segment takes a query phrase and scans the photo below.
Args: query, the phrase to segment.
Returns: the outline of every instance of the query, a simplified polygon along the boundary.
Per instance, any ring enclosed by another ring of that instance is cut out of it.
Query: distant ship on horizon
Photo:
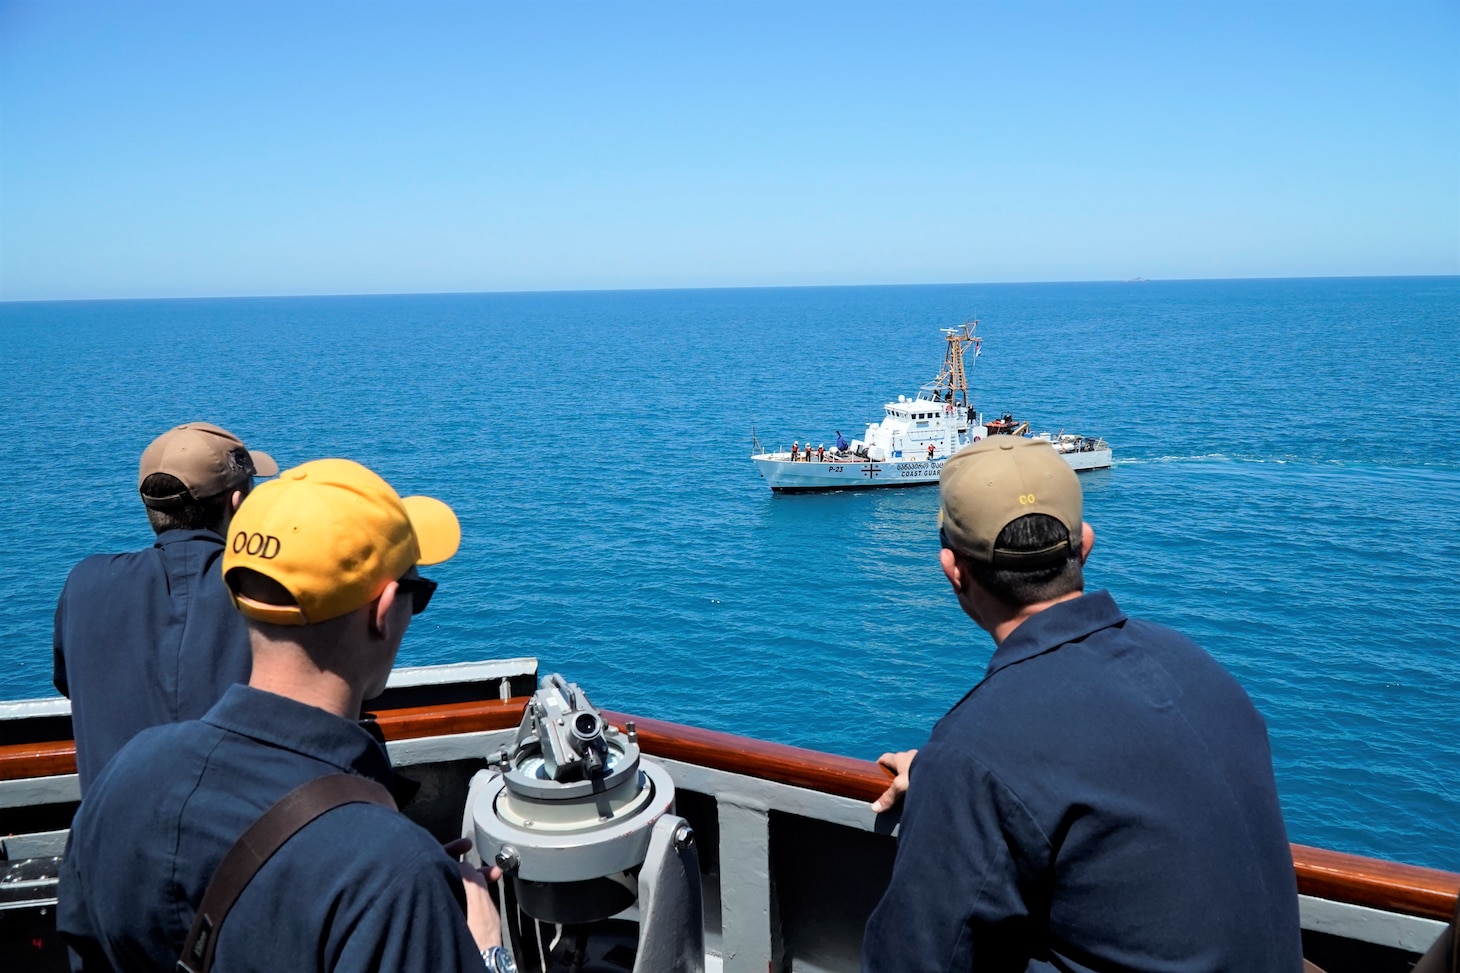
[[[964,355],[970,345],[978,358],[982,339],[974,335],[977,320],[965,323],[961,329],[942,329],[948,345],[940,374],[910,399],[903,395],[885,405],[882,421],[867,424],[864,440],[845,441],[839,431],[832,450],[796,442],[789,451],[764,451],[752,432],[754,447],[753,461],[773,492],[801,492],[937,484],[943,464],[958,450],[993,435],[1022,436],[1047,440],[1076,472],[1111,467],[1113,451],[1103,439],[1061,432],[1034,434],[1028,422],[1021,422],[1006,412],[1000,419],[986,420],[970,403]]]

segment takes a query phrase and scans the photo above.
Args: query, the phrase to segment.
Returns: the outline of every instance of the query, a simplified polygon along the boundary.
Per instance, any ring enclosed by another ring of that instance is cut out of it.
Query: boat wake
[[[1443,460],[1396,462],[1391,458],[1385,462],[1366,461],[1349,458],[1335,458],[1291,455],[1281,456],[1211,452],[1212,453],[1173,454],[1154,456],[1124,456],[1112,462],[1114,467],[1132,467],[1148,465],[1189,464],[1218,464],[1283,466],[1392,469],[1419,469],[1448,472],[1460,471],[1460,462]]]

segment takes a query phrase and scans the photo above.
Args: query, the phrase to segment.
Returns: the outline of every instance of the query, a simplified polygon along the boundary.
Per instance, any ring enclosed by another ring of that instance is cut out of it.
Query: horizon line
[[[101,303],[139,301],[238,300],[271,300],[367,297],[408,297],[634,293],[706,291],[790,290],[919,287],[969,287],[1037,285],[1176,283],[1259,281],[1450,279],[1460,277],[1459,272],[1447,274],[1353,274],[1235,277],[1105,278],[1052,280],[956,281],[910,283],[814,284],[749,284],[710,286],[644,287],[573,287],[530,289],[329,292],[325,293],[272,293],[66,298],[0,298],[0,305],[55,303]]]

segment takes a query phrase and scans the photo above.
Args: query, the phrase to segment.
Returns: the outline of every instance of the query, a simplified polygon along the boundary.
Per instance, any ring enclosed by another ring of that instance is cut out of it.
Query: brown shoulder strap
[[[325,812],[349,803],[373,803],[396,810],[396,805],[388,790],[379,783],[351,774],[339,773],[316,778],[285,795],[246,830],[224,856],[207,887],[188,934],[177,967],[178,973],[208,973],[211,967],[219,929],[236,900],[265,862],[298,831]]]

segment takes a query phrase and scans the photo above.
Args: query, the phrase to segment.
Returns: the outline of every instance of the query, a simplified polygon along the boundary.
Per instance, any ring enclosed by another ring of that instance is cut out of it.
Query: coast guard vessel
[[[988,422],[969,402],[965,355],[971,346],[977,359],[983,339],[973,334],[979,321],[973,320],[956,329],[943,329],[947,344],[943,365],[936,379],[923,385],[912,400],[902,395],[885,405],[883,419],[868,424],[863,438],[847,442],[839,434],[832,450],[795,443],[790,451],[763,452],[757,439],[752,459],[774,492],[788,492],[936,484],[944,462],[960,449],[991,435],[1019,435],[1045,439],[1054,447],[1077,473],[1112,466],[1112,449],[1103,439],[1061,432],[1033,434],[1028,423],[1017,420],[1009,413]]]

